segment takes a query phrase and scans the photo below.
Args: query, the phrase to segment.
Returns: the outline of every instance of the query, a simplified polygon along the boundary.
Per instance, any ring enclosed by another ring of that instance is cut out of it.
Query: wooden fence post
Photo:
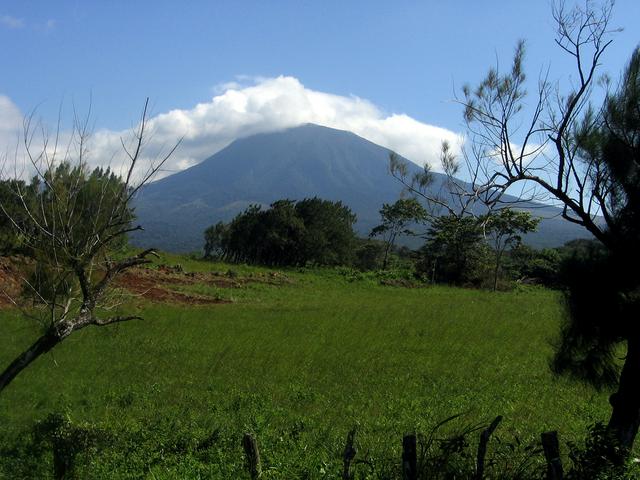
[[[71,473],[72,468],[71,462],[69,456],[69,452],[65,451],[64,445],[60,445],[59,441],[54,440],[53,447],[53,456],[54,478],[56,480],[63,480],[67,475]]]
[[[563,480],[563,469],[561,460],[558,436],[557,431],[542,432],[541,437],[544,454],[547,462],[547,480]]]
[[[489,426],[485,429],[484,429],[480,435],[480,439],[478,447],[476,469],[476,480],[482,480],[484,475],[484,465],[487,449],[487,447],[490,437],[497,427],[502,420],[503,416],[497,416]]]
[[[251,478],[253,480],[260,478],[262,472],[261,469],[261,465],[260,456],[256,439],[253,435],[246,433],[243,438],[243,447],[246,455]]]
[[[354,445],[356,432],[356,426],[347,435],[346,443],[343,455],[343,471],[342,480],[352,480],[353,478],[352,463],[357,453],[357,449]]]
[[[417,480],[417,438],[415,434],[411,434],[403,437],[402,469],[402,480]]]

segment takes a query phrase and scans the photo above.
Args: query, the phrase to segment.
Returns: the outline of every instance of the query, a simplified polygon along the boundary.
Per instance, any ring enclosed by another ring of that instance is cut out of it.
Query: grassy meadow
[[[263,478],[340,478],[345,436],[356,425],[359,463],[355,478],[397,478],[403,434],[414,431],[426,433],[438,422],[454,414],[464,414],[443,427],[443,434],[504,416],[489,450],[505,442],[533,444],[544,430],[559,430],[562,441],[580,441],[588,424],[607,417],[607,393],[550,374],[548,365],[563,314],[559,293],[539,288],[494,292],[430,286],[415,288],[381,285],[378,276],[343,269],[274,271],[266,269],[218,264],[165,255],[158,262],[171,265],[180,263],[186,272],[226,271],[229,278],[271,280],[239,283],[232,288],[211,282],[173,284],[172,290],[231,302],[218,304],[158,303],[141,298],[132,300],[127,310],[142,314],[144,320],[79,331],[23,372],[0,396],[0,478],[28,478],[32,472],[47,476],[52,469],[50,453],[38,435],[54,413],[78,429],[71,429],[71,444],[83,446],[76,459],[77,478],[247,478],[241,444],[242,433],[255,432],[263,458]],[[6,365],[38,336],[38,326],[7,309],[0,311],[0,364]]]

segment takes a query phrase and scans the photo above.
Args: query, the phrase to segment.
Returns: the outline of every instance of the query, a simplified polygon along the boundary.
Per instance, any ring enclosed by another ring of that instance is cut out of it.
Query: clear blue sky
[[[145,97],[151,97],[155,114],[178,108],[189,109],[214,97],[216,85],[232,81],[239,75],[261,77],[294,76],[308,89],[346,96],[353,95],[370,101],[386,113],[404,113],[420,121],[456,131],[461,129],[460,108],[449,101],[465,82],[475,82],[498,57],[506,64],[518,38],[528,40],[528,73],[535,77],[546,64],[560,76],[570,71],[554,45],[550,1],[507,1],[301,1],[50,1],[0,0],[0,95],[6,96],[24,113],[37,106],[45,119],[54,120],[60,102],[72,99],[83,108],[91,95],[96,128],[122,129],[129,127],[138,114]],[[615,79],[640,39],[640,0],[619,0],[615,7],[612,26],[624,27],[603,61]]]

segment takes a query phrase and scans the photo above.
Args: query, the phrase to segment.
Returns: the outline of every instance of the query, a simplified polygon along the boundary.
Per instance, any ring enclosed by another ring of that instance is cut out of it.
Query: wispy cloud
[[[164,176],[199,163],[220,150],[236,139],[253,134],[275,131],[310,123],[351,131],[373,142],[393,150],[419,165],[429,163],[437,170],[441,141],[448,140],[454,147],[461,144],[461,137],[455,132],[419,121],[405,114],[386,114],[371,101],[354,96],[340,96],[307,88],[296,78],[289,76],[248,80],[245,76],[219,87],[210,101],[198,104],[190,109],[178,109],[156,115],[149,120],[149,127],[153,134],[147,141],[144,162],[149,163],[179,139],[183,138],[181,145],[165,166]],[[95,132],[90,147],[92,164],[109,165],[116,169],[127,159],[122,154],[121,138],[127,138],[128,133],[103,129]]]
[[[15,140],[22,126],[22,122],[23,116],[19,108],[12,102],[10,98],[4,95],[0,94],[0,146],[6,147],[11,143],[15,143]]]
[[[17,29],[21,28],[25,26],[24,20],[8,15],[0,15],[0,25],[9,28],[13,29]]]

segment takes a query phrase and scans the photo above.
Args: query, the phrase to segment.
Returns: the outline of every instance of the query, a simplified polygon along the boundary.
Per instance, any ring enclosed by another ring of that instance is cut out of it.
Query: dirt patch
[[[175,287],[201,284],[227,289],[241,288],[250,283],[259,283],[273,285],[281,285],[291,282],[285,274],[278,272],[259,273],[241,277],[233,269],[226,272],[184,272],[181,266],[158,265],[151,268],[133,268],[124,272],[116,278],[115,285],[145,299],[156,302],[179,303],[196,305],[230,303],[230,300],[223,299],[210,296],[187,292],[176,291]],[[23,290],[23,284],[22,277],[26,264],[24,259],[11,257],[0,257],[0,308],[6,308],[15,305],[11,299],[19,299]]]
[[[156,302],[181,303],[195,305],[229,303],[231,301],[207,296],[175,291],[165,287],[166,285],[189,284],[198,282],[189,282],[184,279],[168,279],[161,276],[150,274],[141,269],[135,269],[124,273],[117,278],[116,284],[134,294],[148,300]]]
[[[121,287],[141,297],[152,301],[193,304],[211,304],[230,303],[230,300],[223,299],[192,293],[175,291],[172,287],[190,285],[208,285],[226,289],[241,288],[250,283],[259,283],[273,285],[280,285],[291,282],[285,274],[278,272],[271,272],[241,277],[232,269],[225,272],[184,272],[181,266],[158,265],[154,268],[135,268],[127,271],[117,278],[116,284]]]

